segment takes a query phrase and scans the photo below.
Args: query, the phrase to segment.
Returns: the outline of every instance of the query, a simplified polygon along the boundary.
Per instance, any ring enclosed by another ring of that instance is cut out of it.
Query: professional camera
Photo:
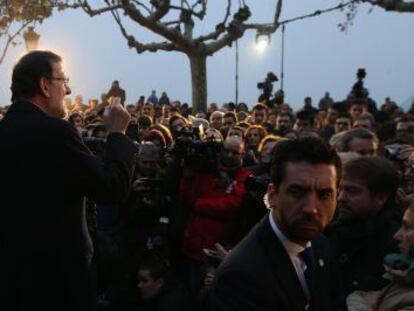
[[[277,81],[278,81],[278,79],[276,75],[272,72],[269,72],[266,77],[264,81],[257,84],[258,89],[262,90],[263,92],[262,96],[266,97],[268,99],[270,96],[272,92],[273,88],[273,83]]]
[[[202,140],[203,132],[200,127],[196,127],[190,130],[188,129],[183,129],[178,133],[172,153],[176,157],[184,160],[184,166],[185,166],[195,171],[199,171],[214,170],[218,164],[218,158],[223,146],[222,142],[217,142],[213,140]]]
[[[359,68],[357,72],[357,82],[353,85],[351,93],[354,96],[357,98],[363,98],[367,97],[367,91],[364,87],[364,80],[367,74],[365,69],[363,68]]]
[[[245,184],[246,190],[249,192],[253,192],[262,195],[264,195],[267,191],[268,186],[270,182],[270,178],[267,176],[257,176],[251,175],[245,180]]]
[[[208,171],[215,170],[218,165],[218,159],[221,152],[223,148],[223,143],[212,140],[204,141],[198,140],[194,140],[189,146],[187,156],[184,161],[187,166],[196,171]]]
[[[150,192],[159,191],[163,184],[161,179],[156,178],[142,177],[138,179],[133,183],[133,189],[134,191],[143,193]]]
[[[130,206],[129,217],[128,215],[129,221],[134,221],[134,218],[140,225],[143,221],[147,229],[150,228],[148,232],[148,237],[146,243],[146,248],[150,250],[162,250],[169,246],[167,240],[168,240],[170,224],[171,198],[165,194],[163,180],[158,178],[141,177],[134,182],[132,187],[134,200]]]

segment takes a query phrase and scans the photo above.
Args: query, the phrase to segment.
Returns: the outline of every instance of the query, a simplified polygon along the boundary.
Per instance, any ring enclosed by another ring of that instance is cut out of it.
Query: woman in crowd
[[[257,163],[257,160],[259,156],[259,153],[258,148],[261,141],[267,134],[266,130],[261,126],[259,125],[252,125],[246,130],[245,135],[245,139],[247,154],[249,154],[252,158],[254,162],[254,163],[251,164]]]

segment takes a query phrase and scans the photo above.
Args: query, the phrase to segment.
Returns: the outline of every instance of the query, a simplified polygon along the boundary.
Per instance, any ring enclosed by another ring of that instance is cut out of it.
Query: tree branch
[[[404,13],[413,13],[414,11],[414,2],[409,2],[402,0],[361,0],[361,2],[369,3],[373,5],[378,6],[386,10],[387,11],[391,11]]]
[[[259,33],[270,34],[276,31],[280,25],[281,23],[279,22],[280,14],[281,14],[283,1],[282,0],[278,0],[276,4],[275,9],[274,19],[272,23],[266,23],[256,24],[258,23],[252,24],[246,24],[244,25],[244,29],[256,29]]]
[[[143,7],[147,12],[149,14],[153,13],[152,12],[147,6],[139,1],[133,0],[133,3],[135,3],[139,6]]]
[[[144,27],[165,38],[172,42],[174,42],[176,47],[183,49],[189,48],[191,45],[190,40],[188,40],[178,31],[174,28],[170,28],[163,24],[153,19],[150,19],[143,16],[137,7],[136,7],[127,0],[120,0],[125,13],[127,15],[134,21]]]
[[[239,9],[237,13],[234,14],[233,19],[229,24],[227,28],[227,33],[221,38],[213,42],[206,46],[205,50],[207,55],[211,55],[213,54],[225,46],[230,44],[234,41],[242,37],[246,29],[244,24],[247,19],[252,15],[248,6],[244,6]],[[283,1],[279,0],[277,1]]]
[[[24,22],[18,30],[12,35],[8,35],[8,37],[6,43],[0,56],[0,64],[4,61],[5,57],[10,46],[13,42],[16,37],[31,23],[31,21],[26,21],[28,22]],[[6,30],[5,33],[8,33],[8,30]]]
[[[231,7],[232,1],[228,0],[227,5],[225,16],[223,22],[217,24],[214,31],[208,34],[194,39],[194,41],[200,43],[200,42],[204,42],[210,40],[214,40],[218,38],[221,34],[225,32],[226,28],[225,26],[230,15],[231,11]]]
[[[136,40],[134,36],[128,34],[125,28],[122,23],[121,19],[117,11],[111,11],[112,14],[121,31],[122,35],[126,38],[129,48],[134,48],[139,54],[147,51],[154,52],[159,50],[170,51],[179,51],[179,48],[175,44],[167,42],[143,44]],[[110,0],[105,0],[106,4]]]
[[[98,9],[92,9],[92,8],[87,1],[78,0],[78,4],[89,16],[93,17],[109,11],[113,12],[112,11],[123,8],[121,7],[123,6],[119,4],[117,5],[109,5],[109,6]]]
[[[290,23],[295,21],[309,18],[318,16],[322,14],[342,9],[356,2],[362,1],[360,0],[352,0],[345,3],[342,3],[330,8],[325,9],[321,10],[317,10],[312,13],[307,14],[288,19],[278,22],[279,27],[281,25]],[[274,25],[276,25],[276,18],[273,23],[265,24],[248,24],[246,25],[246,29],[256,29],[261,33],[268,34],[272,33],[277,29],[274,29]]]
[[[156,9],[152,14],[147,17],[148,20],[154,22],[160,21],[169,11],[171,7],[170,0],[158,0]]]

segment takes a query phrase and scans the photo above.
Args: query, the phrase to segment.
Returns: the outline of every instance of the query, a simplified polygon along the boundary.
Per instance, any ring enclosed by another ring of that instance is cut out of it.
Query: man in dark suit
[[[275,146],[272,167],[272,183],[269,187],[267,196],[271,211],[245,238],[230,254],[223,262],[217,273],[216,279],[211,291],[211,310],[276,310],[280,311],[319,310],[340,310],[344,304],[340,301],[335,301],[335,297],[339,297],[334,279],[333,264],[329,257],[326,239],[320,234],[333,218],[336,205],[337,187],[340,176],[340,160],[334,151],[321,140],[314,138],[304,138],[297,140],[280,142]]]
[[[3,166],[0,178],[1,204],[0,243],[0,310],[27,310],[31,309],[52,310],[94,310],[95,302],[90,266],[93,250],[85,218],[84,200],[85,196],[97,202],[116,203],[123,201],[129,192],[134,161],[134,145],[124,136],[130,116],[114,98],[103,117],[108,133],[105,162],[93,156],[83,143],[76,129],[62,118],[65,114],[62,98],[71,92],[62,65],[62,59],[56,54],[46,51],[36,51],[23,56],[13,69],[12,82],[12,104],[5,117],[0,123],[0,162]]]

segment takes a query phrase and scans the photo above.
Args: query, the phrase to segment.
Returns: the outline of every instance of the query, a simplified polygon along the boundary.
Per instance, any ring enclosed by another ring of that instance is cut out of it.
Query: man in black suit
[[[13,69],[11,90],[13,102],[5,117],[0,123],[0,162],[3,166],[0,178],[1,200],[0,247],[0,310],[95,310],[95,301],[90,266],[93,250],[85,218],[84,200],[85,196],[97,202],[108,203],[118,203],[124,200],[129,192],[134,162],[134,146],[124,134],[130,118],[117,99],[113,99],[104,116],[104,122],[109,133],[107,140],[105,162],[95,158],[83,143],[76,129],[69,123],[61,119],[65,114],[62,98],[71,92],[62,65],[62,59],[50,51],[35,51],[23,56]]]
[[[332,220],[336,206],[337,187],[340,176],[340,161],[335,152],[320,139],[312,138],[303,138],[298,140],[281,141],[275,146],[272,167],[272,183],[269,187],[267,196],[271,211],[239,244],[224,261],[219,269],[211,293],[211,310],[264,310],[292,311],[307,310],[340,310],[344,303],[334,298],[340,296],[336,289],[334,278],[333,264],[330,258],[326,240],[320,233]]]

